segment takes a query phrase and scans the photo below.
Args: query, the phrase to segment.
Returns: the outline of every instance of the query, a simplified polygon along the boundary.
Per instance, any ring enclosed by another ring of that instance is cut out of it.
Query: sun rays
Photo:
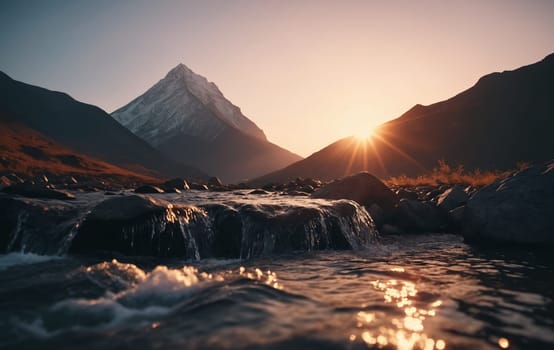
[[[386,164],[382,152],[390,150],[404,158],[416,166],[421,170],[426,171],[424,166],[398,146],[394,141],[395,137],[379,126],[368,131],[363,131],[352,135],[352,141],[349,148],[350,153],[350,157],[344,172],[345,176],[357,171],[362,171],[379,172],[384,175],[388,174]],[[378,165],[378,169],[374,168]]]

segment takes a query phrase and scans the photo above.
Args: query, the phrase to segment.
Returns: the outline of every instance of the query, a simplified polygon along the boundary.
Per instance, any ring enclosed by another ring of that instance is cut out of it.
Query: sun
[[[372,138],[376,133],[376,127],[371,127],[369,128],[365,127],[361,127],[363,128],[359,128],[354,132],[353,137],[358,141],[366,141]]]

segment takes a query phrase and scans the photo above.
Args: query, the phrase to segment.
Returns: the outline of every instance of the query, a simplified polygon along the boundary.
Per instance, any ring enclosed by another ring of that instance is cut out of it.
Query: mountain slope
[[[165,177],[170,176],[205,177],[206,175],[197,169],[171,161],[156,150],[115,121],[106,113],[97,107],[79,102],[64,93],[52,91],[13,80],[5,74],[0,72],[0,111],[2,118],[19,123],[24,126],[37,131],[57,143],[78,153],[90,156],[134,171],[145,172],[149,175]]]
[[[554,128],[554,55],[549,55],[540,62],[511,71],[490,74],[481,78],[473,87],[447,100],[427,106],[417,105],[398,118],[380,126],[373,137],[365,141],[349,138],[342,139],[313,154],[307,158],[288,167],[255,180],[255,182],[281,182],[298,177],[313,177],[328,180],[363,170],[367,170],[383,178],[405,174],[411,176],[422,174],[432,169],[441,158],[451,165],[461,164],[467,169],[507,169],[515,167],[518,161],[544,161],[554,157],[554,138],[551,133]]]
[[[112,116],[131,131],[168,156],[184,163],[194,165],[220,177],[225,181],[232,182],[254,177],[282,167],[302,158],[267,141],[264,133],[258,126],[242,114],[239,108],[227,100],[215,84],[211,83],[205,78],[196,74],[184,65],[180,64],[174,68],[161,80],[144,93],[125,106],[113,112]]]
[[[0,115],[0,148],[2,152],[0,159],[0,174],[15,173],[20,176],[35,177],[45,175],[49,177],[56,176],[79,176],[113,181],[119,184],[126,184],[132,182],[151,182],[155,179],[110,164],[85,155],[79,154],[56,143],[37,131],[13,121],[8,121]]]

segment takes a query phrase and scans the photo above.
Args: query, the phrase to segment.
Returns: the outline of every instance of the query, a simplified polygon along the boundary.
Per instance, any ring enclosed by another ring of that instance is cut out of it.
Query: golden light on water
[[[507,349],[508,348],[510,344],[508,339],[503,337],[501,337],[500,339],[499,337],[498,343],[499,347],[503,349]]]
[[[412,350],[416,349],[427,350],[442,350],[446,348],[446,342],[442,339],[433,339],[425,333],[425,320],[436,315],[436,309],[442,305],[442,300],[436,300],[430,303],[425,308],[417,307],[414,299],[418,292],[415,283],[408,281],[392,279],[388,280],[375,280],[370,283],[373,288],[382,292],[385,303],[390,304],[403,311],[403,317],[387,320],[385,313],[361,311],[356,314],[357,327],[361,329],[360,339],[370,347],[379,347],[390,346],[399,350]],[[404,268],[396,267],[390,270],[397,272],[404,272]],[[350,340],[356,339],[350,336]]]

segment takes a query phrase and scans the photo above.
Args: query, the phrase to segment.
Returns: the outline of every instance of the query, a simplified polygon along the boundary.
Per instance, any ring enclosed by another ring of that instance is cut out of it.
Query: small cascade
[[[308,251],[328,249],[360,249],[366,247],[377,238],[377,232],[373,222],[367,211],[352,201],[343,200],[330,202],[316,206],[277,206],[269,208],[263,206],[247,205],[239,209],[243,222],[240,258],[250,258],[265,255],[284,253],[290,251]]]
[[[116,197],[86,205],[61,202],[55,206],[38,201],[9,198],[0,198],[0,210],[5,209],[0,219],[0,243],[4,251],[17,251],[53,255],[93,253],[98,251],[119,253],[130,255],[177,257],[194,260],[210,257],[241,258],[245,259],[295,251],[309,251],[329,249],[362,249],[372,244],[377,237],[377,232],[371,218],[365,209],[353,201],[343,200],[330,201],[326,200],[302,201],[303,200],[252,202],[220,202],[194,205],[174,203],[146,196],[130,195]]]
[[[47,202],[39,200],[23,199],[17,199],[3,196],[0,200],[0,251],[30,253],[45,255],[61,255],[67,252],[68,240],[72,231],[85,214],[83,209],[72,203],[60,201]]]
[[[214,235],[208,215],[203,209],[192,206],[175,208],[170,203],[167,207],[157,206],[152,210],[133,217],[102,217],[92,212],[83,223],[72,243],[69,252],[74,253],[85,253],[93,251],[115,251],[130,255],[161,256],[169,257],[174,256],[197,260],[209,254]]]

